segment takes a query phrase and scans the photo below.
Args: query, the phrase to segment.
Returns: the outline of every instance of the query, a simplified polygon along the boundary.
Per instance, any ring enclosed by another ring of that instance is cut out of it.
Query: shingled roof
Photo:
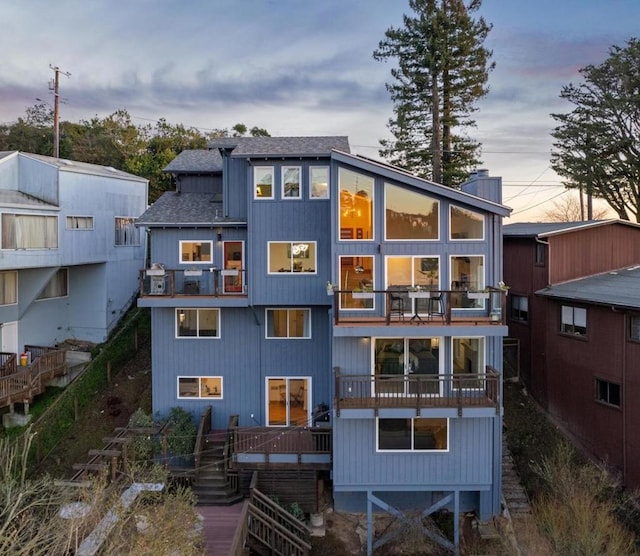
[[[241,223],[246,225],[246,222],[240,222],[236,219],[228,219],[223,216],[222,204],[218,198],[212,194],[166,192],[137,219],[137,224],[147,226],[177,227],[187,224],[191,227],[218,225],[222,226]]]
[[[348,137],[344,136],[308,136],[306,137],[244,137],[215,139],[209,143],[209,148],[213,149],[224,148],[233,148],[231,156],[249,157],[254,156],[329,156],[333,149],[345,152],[350,152]]]
[[[192,150],[185,150],[178,154],[164,169],[165,172],[178,173],[209,173],[222,171],[222,157],[217,149],[212,150],[208,149],[197,149]]]

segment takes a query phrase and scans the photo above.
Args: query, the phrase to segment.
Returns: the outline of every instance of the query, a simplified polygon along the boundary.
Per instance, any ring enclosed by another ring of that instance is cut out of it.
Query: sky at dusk
[[[409,9],[407,0],[95,0],[0,0],[3,25],[0,42],[4,62],[0,78],[0,123],[12,123],[41,97],[54,104],[47,84],[54,76],[50,64],[72,75],[60,77],[60,119],[74,121],[104,116],[125,108],[137,124],[143,125],[164,118],[170,123],[207,130],[231,127],[238,122],[267,129],[274,136],[347,135],[353,152],[376,158],[380,138],[388,138],[387,121],[392,115],[392,105],[385,87],[392,64],[373,61],[372,54],[389,26],[399,26]],[[503,178],[503,202],[515,210],[509,221],[538,219],[563,193],[559,178],[550,168],[552,114],[572,110],[558,96],[563,85],[580,83],[579,68],[604,62],[612,45],[624,46],[629,38],[639,36],[640,0],[484,0],[479,14],[494,26],[485,44],[492,51],[496,67],[489,77],[490,94],[478,103],[477,128],[469,134],[483,144],[482,167]]]

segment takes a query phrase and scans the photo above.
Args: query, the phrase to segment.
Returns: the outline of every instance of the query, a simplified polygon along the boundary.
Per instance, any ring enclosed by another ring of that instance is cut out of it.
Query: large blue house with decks
[[[350,153],[347,137],[246,137],[214,140],[208,150],[184,151],[165,169],[176,176],[176,191],[166,193],[137,220],[150,234],[151,264],[141,271],[141,306],[152,308],[153,410],[161,415],[178,405],[198,417],[211,405],[215,430],[235,418],[237,441],[232,452],[234,464],[282,472],[289,465],[313,470],[313,477],[331,481],[335,510],[369,512],[369,551],[373,546],[371,519],[375,511],[398,513],[418,510],[422,517],[444,507],[454,513],[456,546],[460,512],[475,510],[482,520],[500,512],[502,417],[502,338],[508,333],[504,320],[505,292],[498,285],[502,283],[502,220],[510,210],[501,204],[501,181],[480,170],[458,190],[432,183],[400,169]]]

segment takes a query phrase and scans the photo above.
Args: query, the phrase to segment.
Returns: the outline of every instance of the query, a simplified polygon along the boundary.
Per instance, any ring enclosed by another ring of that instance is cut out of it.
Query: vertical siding
[[[623,363],[623,385],[622,389],[624,418],[626,422],[623,430],[626,450],[625,473],[625,484],[632,489],[640,489],[640,433],[640,406],[637,402],[640,398],[640,361],[640,343],[627,340],[625,347],[625,357]]]
[[[337,419],[334,425],[334,453],[340,457],[334,457],[333,483],[337,489],[347,486],[356,491],[371,486],[381,487],[394,486],[407,488],[432,486],[435,491],[439,485],[492,485],[493,443],[493,419],[460,419],[449,419],[449,453],[376,453],[376,420]]]

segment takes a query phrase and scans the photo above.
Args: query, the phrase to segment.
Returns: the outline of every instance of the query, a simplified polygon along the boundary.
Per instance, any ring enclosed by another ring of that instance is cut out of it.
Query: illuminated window
[[[461,239],[465,239],[480,240],[484,239],[484,216],[480,213],[454,206],[450,206],[450,239],[454,240]]]
[[[374,309],[374,298],[375,294],[369,292],[375,291],[374,276],[374,257],[370,256],[355,257],[349,256],[342,256],[339,258],[340,270],[340,285],[339,289],[345,291],[340,297],[340,307],[343,309]]]
[[[364,240],[372,241],[373,237],[373,225],[374,203],[373,199],[374,187],[374,179],[366,175],[339,168],[339,188],[340,194],[339,211],[339,240],[359,241]]]
[[[413,191],[387,183],[385,187],[385,240],[436,240],[439,236],[439,202],[425,194]]]
[[[316,242],[268,242],[268,270],[269,274],[284,273],[316,273]]]
[[[219,309],[176,309],[176,336],[179,338],[220,338],[219,316]]]
[[[213,241],[180,241],[179,245],[180,253],[180,263],[195,263],[210,264],[212,261],[212,249]]]
[[[254,199],[273,199],[274,197],[273,183],[274,169],[272,166],[258,166],[254,168]]]
[[[219,399],[223,399],[223,377],[219,376],[206,376],[192,377],[178,376],[178,398],[194,398]]]
[[[451,304],[453,308],[483,308],[485,302],[488,298],[488,292],[485,296],[483,291],[485,287],[484,264],[484,256],[453,256],[450,258],[451,270]]]
[[[310,309],[266,309],[266,337],[271,339],[274,338],[310,338]]]

